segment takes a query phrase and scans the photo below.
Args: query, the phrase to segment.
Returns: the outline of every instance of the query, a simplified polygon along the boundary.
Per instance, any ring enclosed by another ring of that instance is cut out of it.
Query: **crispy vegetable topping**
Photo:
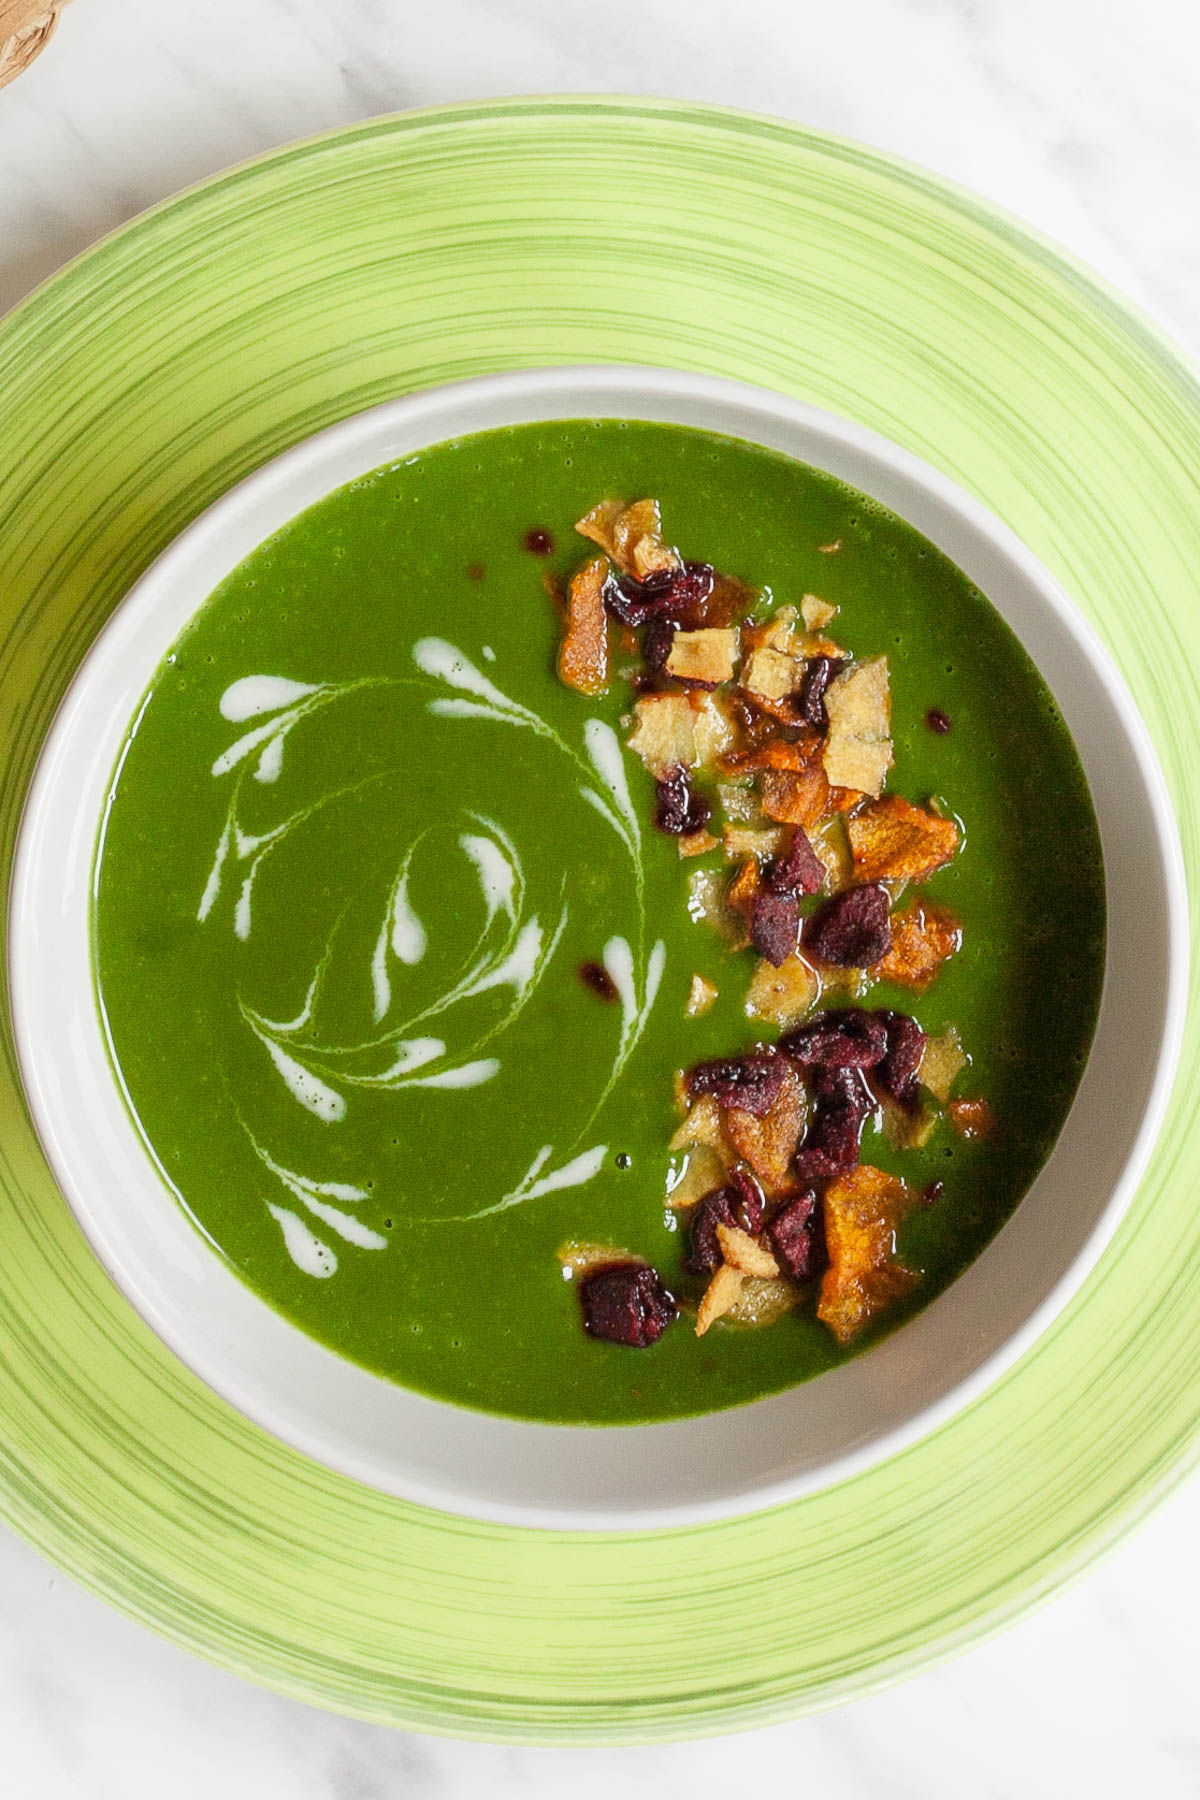
[[[616,501],[603,501],[576,524],[576,530],[600,546],[622,572],[640,579],[661,571],[673,571],[683,566],[679,553],[663,542],[660,510],[657,500],[645,499],[626,506]]]
[[[891,947],[889,897],[881,884],[849,888],[828,901],[811,916],[805,927],[804,938],[806,950],[822,962],[844,967],[866,968],[878,962]]]
[[[705,855],[718,848],[721,842],[704,828],[682,835],[677,841],[677,848],[680,858],[690,858]]]
[[[919,1102],[919,1073],[926,1042],[926,1034],[915,1019],[897,1012],[886,1011],[877,1015],[885,1026],[887,1037],[886,1053],[874,1072],[874,1079],[879,1088],[899,1105],[909,1111],[915,1110]]]
[[[926,1040],[918,1073],[921,1082],[943,1106],[949,1102],[952,1088],[957,1076],[969,1064],[956,1027],[948,1026],[940,1035]]]
[[[693,631],[678,630],[673,636],[673,642],[665,663],[666,673],[679,680],[714,687],[732,679],[738,659],[738,632],[734,629],[706,628]]]
[[[769,1107],[761,1115],[738,1104],[730,1106],[724,1116],[725,1130],[734,1148],[768,1192],[777,1192],[787,1185],[791,1163],[804,1126],[807,1112],[807,1098],[804,1083],[788,1061],[779,1058],[782,1074],[779,1088]]]
[[[747,659],[741,683],[752,695],[771,700],[779,700],[799,689],[804,679],[804,665],[792,657],[772,648],[759,648]]]
[[[918,1277],[896,1259],[894,1247],[895,1232],[916,1198],[903,1180],[865,1164],[831,1182],[824,1195],[825,1232],[830,1265],[823,1278],[817,1314],[842,1344],[848,1343],[871,1318],[915,1285]]]
[[[829,1179],[841,1171],[853,1168],[858,1161],[861,1136],[867,1120],[874,1110],[874,1102],[861,1071],[850,1067],[814,1070],[812,1088],[815,1106],[805,1138],[794,1160],[794,1170],[802,1181],[820,1181]]]
[[[691,1212],[689,1243],[686,1267],[694,1273],[708,1273],[718,1267],[724,1258],[718,1230],[739,1224],[752,1224],[740,1210],[741,1195],[734,1186],[724,1186],[706,1193]]]
[[[890,696],[887,658],[880,656],[842,671],[831,681],[823,699],[828,721],[828,734],[823,757],[825,774],[831,784],[878,797],[893,760],[893,748],[890,733]]]
[[[774,1256],[745,1231],[737,1227],[719,1223],[716,1228],[716,1235],[724,1262],[744,1275],[772,1279],[779,1277],[780,1269]]]
[[[958,845],[959,834],[956,822],[911,804],[899,795],[890,795],[858,809],[846,823],[857,880],[864,881],[924,881],[953,857]]]
[[[607,566],[602,558],[596,558],[573,576],[568,589],[567,628],[560,647],[558,663],[559,675],[566,685],[583,694],[594,695],[604,691],[608,684],[608,623],[603,596],[605,584],[608,578]]]
[[[794,892],[772,890],[768,885],[756,893],[751,910],[750,939],[755,950],[776,968],[796,951],[800,922],[799,899]]]
[[[688,1151],[682,1171],[667,1195],[667,1204],[673,1211],[685,1212],[695,1207],[705,1195],[723,1182],[728,1174],[732,1155],[722,1132],[718,1146],[698,1145]]]
[[[821,630],[835,618],[838,612],[838,607],[827,602],[812,594],[805,594],[802,598],[800,610],[806,629],[810,631]]]
[[[887,1054],[889,1040],[886,1016],[856,1008],[824,1011],[808,1024],[786,1035],[779,1044],[790,1059],[804,1067],[840,1068],[845,1067],[870,1069],[881,1063]]]
[[[995,1120],[989,1103],[984,1098],[964,1098],[948,1102],[947,1113],[953,1127],[964,1138],[969,1140],[989,1137],[995,1127]]]
[[[675,1317],[678,1309],[673,1295],[667,1290],[655,1270],[647,1265],[631,1262],[589,1271],[578,1282],[584,1327],[590,1336],[614,1343],[641,1348],[654,1344]]]
[[[759,961],[751,978],[744,1009],[749,1018],[770,1022],[784,1029],[795,1024],[809,1013],[817,998],[819,990],[818,978],[810,964],[800,954],[793,954],[776,968],[765,957]]]
[[[693,836],[706,826],[712,815],[710,806],[696,795],[692,787],[687,769],[682,764],[676,764],[666,770],[656,781],[656,796],[654,812],[654,825],[664,833],[677,836]]]
[[[813,1280],[823,1266],[824,1248],[818,1237],[818,1203],[815,1191],[808,1189],[786,1199],[767,1224],[765,1235],[779,1266],[796,1283],[803,1284]]]
[[[695,1331],[697,1337],[704,1336],[713,1323],[727,1314],[735,1307],[740,1296],[744,1277],[741,1271],[723,1262],[717,1269],[704,1293],[698,1310]]]
[[[789,1066],[784,1057],[771,1053],[760,1053],[740,1058],[714,1059],[696,1065],[686,1077],[687,1091],[693,1095],[711,1095],[721,1107],[735,1106],[757,1117],[765,1115],[778,1097],[788,1076]]]
[[[700,1017],[711,1008],[718,996],[718,989],[714,984],[699,974],[693,974],[685,1007],[687,1017]]]
[[[779,828],[758,828],[726,824],[723,831],[723,842],[726,855],[731,861],[750,856],[766,859],[777,855],[783,848],[787,834]]]
[[[763,811],[769,819],[807,829],[818,825],[828,809],[831,791],[822,766],[819,762],[811,766],[795,769],[770,769],[763,777],[761,785]]]
[[[557,1255],[564,1279],[575,1280],[587,1273],[599,1268],[638,1262],[626,1249],[612,1244],[587,1242],[572,1240],[558,1247]]]
[[[717,935],[745,987],[744,1011],[768,1039],[675,1076],[681,1120],[671,1140],[667,1204],[686,1224],[684,1267],[692,1281],[697,1333],[765,1325],[798,1305],[821,1277],[817,1315],[843,1345],[920,1279],[896,1253],[896,1236],[911,1205],[944,1193],[941,1180],[914,1186],[859,1159],[865,1133],[875,1130],[898,1152],[917,1155],[938,1131],[978,1140],[996,1124],[986,1099],[951,1097],[969,1058],[953,1025],[931,1038],[909,1011],[863,1003],[878,984],[923,995],[964,942],[961,920],[924,890],[962,849],[962,828],[937,800],[924,805],[884,789],[894,760],[887,656],[857,657],[827,635],[840,609],[814,593],[780,606],[707,562],[686,560],[666,538],[657,500],[603,500],[576,527],[604,553],[583,563],[557,601],[564,624],[558,664],[566,685],[593,696],[609,684],[611,631],[634,692],[626,744],[648,772],[646,809],[685,859],[722,851],[725,864],[693,869],[687,877],[688,915]],[[649,1345],[675,1316],[676,1302],[652,1268],[624,1251],[579,1270],[585,1329],[614,1343]],[[717,1000],[717,982],[695,973],[683,1011],[700,1018]],[[932,708],[924,721],[936,735],[950,730],[949,716]]]
[[[791,844],[786,854],[773,861],[764,872],[764,884],[771,892],[800,896],[817,894],[825,885],[826,871],[802,828],[797,826],[793,833]]]
[[[956,914],[925,899],[918,899],[905,910],[892,916],[892,947],[875,968],[877,978],[919,991],[928,988],[944,963],[958,951],[962,942],[962,931]]]
[[[807,724],[819,729],[825,729],[830,723],[825,700],[825,696],[831,680],[838,668],[838,660],[828,655],[816,655],[805,663],[803,676],[800,683],[797,710],[799,717]]]
[[[649,694],[637,700],[634,710],[637,725],[628,747],[640,756],[649,772],[658,779],[679,764],[689,769],[714,763],[723,750],[733,746],[734,730],[708,693],[690,693]]]

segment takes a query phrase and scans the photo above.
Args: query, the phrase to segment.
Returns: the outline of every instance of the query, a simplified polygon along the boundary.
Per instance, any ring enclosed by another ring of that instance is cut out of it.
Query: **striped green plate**
[[[6,747],[0,813],[6,863],[31,764],[66,681],[104,619],[152,557],[206,504],[262,460],[342,415],[416,386],[516,365],[613,359],[697,368],[761,383],[863,421],[920,454],[985,499],[1061,577],[1116,653],[1149,722],[1177,799],[1199,792],[1200,389],[1169,346],[1093,279],[1004,218],[914,170],[776,122],[670,103],[569,99],[468,106],[384,120],[277,153],[148,213],[60,274],[0,325],[0,703]],[[1097,1555],[1193,1461],[1200,1427],[1200,1214],[1194,1204],[1200,1015],[1194,1008],[1176,1100],[1150,1175],[1113,1247],[1055,1328],[985,1399],[916,1447],[846,1485],[748,1521],[634,1537],[551,1535],[465,1523],[387,1499],[314,1466],[244,1422],[179,1366],[121,1300],[87,1250],[48,1174],[24,1113],[6,1023],[0,1089],[0,1511],[13,1527],[114,1604],[196,1652],[302,1698],[397,1725],[514,1740],[643,1740],[747,1725],[851,1696],[947,1654],[1047,1594]],[[1181,818],[1193,893],[1200,895],[1195,812]]]

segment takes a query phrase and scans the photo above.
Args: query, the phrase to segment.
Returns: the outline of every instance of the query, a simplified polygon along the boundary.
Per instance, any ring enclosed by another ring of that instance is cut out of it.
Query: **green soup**
[[[444,444],[352,483],[301,515],[248,558],[207,601],[159,669],[118,763],[99,849],[93,931],[98,993],[115,1061],[139,1128],[180,1203],[241,1279],[307,1333],[372,1370],[437,1397],[527,1418],[596,1423],[660,1419],[744,1402],[817,1374],[849,1355],[804,1306],[757,1330],[724,1323],[698,1339],[685,1316],[645,1351],[591,1340],[556,1252],[570,1240],[610,1243],[649,1260],[682,1296],[682,1230],[665,1202],[674,1071],[764,1036],[742,1009],[750,960],[688,914],[689,863],[651,825],[651,779],[627,750],[629,685],[589,701],[556,679],[559,621],[543,576],[568,574],[587,552],[572,523],[604,494],[658,495],[672,543],[784,601],[814,592],[840,607],[837,637],[855,656],[889,656],[896,763],[888,787],[915,799],[942,795],[965,826],[965,848],[928,886],[963,921],[964,947],[923,997],[879,987],[870,1003],[912,1011],[930,1032],[956,1025],[998,1128],[973,1142],[940,1123],[923,1149],[896,1151],[868,1126],[862,1158],[943,1193],[906,1219],[899,1248],[921,1282],[874,1334],[929,1300],[977,1255],[1026,1191],[1064,1121],[1094,1030],[1103,963],[1104,899],[1098,832],[1078,758],[1049,693],[1005,624],[955,567],[896,517],[822,473],[742,443],[668,425],[582,422],[519,427]],[[684,1016],[694,974],[720,990],[704,1017]],[[601,997],[578,973],[600,960],[616,978],[617,999]],[[553,540],[542,558],[526,546],[531,530]],[[927,728],[930,708],[949,716],[948,734]]]

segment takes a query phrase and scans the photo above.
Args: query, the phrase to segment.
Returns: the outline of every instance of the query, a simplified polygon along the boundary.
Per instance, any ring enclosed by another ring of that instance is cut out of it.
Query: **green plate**
[[[984,498],[1060,576],[1118,656],[1151,728],[1177,800],[1199,791],[1200,389],[1169,346],[1086,273],[973,199],[873,154],[772,121],[671,103],[569,99],[466,106],[380,121],[272,155],[152,211],[66,269],[0,325],[0,705],[7,748],[0,798],[5,863],[37,748],[72,669],[131,581],[197,511],[267,457],[342,415],[413,387],[514,365],[611,359],[699,368],[760,383],[859,419],[915,451]],[[553,1535],[471,1524],[392,1501],[314,1466],[241,1420],[174,1361],[119,1297],[86,1248],[50,1178],[24,1113],[6,1021],[0,1093],[0,1511],[16,1530],[114,1604],[191,1650],[303,1699],[401,1726],[513,1740],[610,1741],[669,1737],[757,1723],[853,1696],[948,1654],[1052,1591],[1110,1545],[1194,1460],[1200,1428],[1200,1214],[1194,1204],[1200,1012],[1193,1008],[1177,1095],[1152,1169],[1115,1243],[1059,1323],[987,1397],[921,1444],[852,1482],[765,1515],[710,1527],[628,1537]],[[1181,821],[1193,893],[1200,896],[1195,812]]]

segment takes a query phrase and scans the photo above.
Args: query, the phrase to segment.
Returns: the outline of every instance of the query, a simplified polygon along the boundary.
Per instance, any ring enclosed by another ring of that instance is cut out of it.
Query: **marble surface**
[[[1200,346],[1200,219],[1194,199],[1200,156],[1200,11],[1188,0],[851,0],[808,8],[776,0],[611,0],[600,15],[569,0],[443,0],[434,8],[356,0],[75,0],[49,50],[26,76],[0,94],[0,309],[130,214],[218,168],[294,137],[391,109],[517,91],[663,92],[766,110],[862,139],[946,174],[1021,214],[1120,284],[1195,352]],[[1085,1582],[1000,1638],[934,1673],[835,1713],[735,1739],[641,1751],[515,1751],[402,1735],[321,1714],[259,1691],[164,1645],[75,1587],[16,1540],[0,1533],[0,1790],[8,1800],[210,1800],[285,1795],[291,1800],[536,1800],[569,1790],[573,1800],[743,1796],[753,1785],[844,1800],[1050,1800],[1064,1794],[1190,1800],[1200,1791],[1200,1718],[1193,1681],[1200,1659],[1200,1485],[1194,1480]]]

